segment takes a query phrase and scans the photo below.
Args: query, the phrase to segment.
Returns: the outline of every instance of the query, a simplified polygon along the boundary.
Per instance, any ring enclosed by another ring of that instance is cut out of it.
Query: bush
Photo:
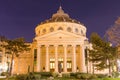
[[[16,80],[24,80],[26,77],[26,75],[20,74],[22,75],[17,75],[15,79]]]
[[[52,74],[53,77],[58,77],[59,74],[54,72]]]
[[[48,77],[52,76],[52,73],[50,72],[36,72],[33,74],[40,74],[42,78],[43,77]]]
[[[120,73],[118,72],[114,72],[113,71],[112,76],[115,78],[119,77]]]
[[[81,79],[89,79],[91,76],[91,74],[83,73],[77,73],[76,78]]]
[[[36,80],[35,75],[33,73],[29,73],[23,80]]]
[[[77,73],[70,73],[70,76],[75,77],[76,77]]]
[[[95,75],[99,78],[106,78],[107,76],[103,74],[97,74]]]
[[[40,74],[36,74],[34,75],[36,80],[40,80],[41,76]]]
[[[88,78],[91,79],[96,79],[98,77],[96,75],[92,75]]]
[[[71,77],[70,76],[70,74],[68,73],[64,73],[63,72],[62,77],[67,78]]]
[[[7,76],[8,74],[8,72],[3,72],[2,71],[1,76]]]

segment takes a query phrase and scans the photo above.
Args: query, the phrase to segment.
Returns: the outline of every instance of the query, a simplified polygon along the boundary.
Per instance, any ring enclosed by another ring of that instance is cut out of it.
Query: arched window
[[[45,33],[46,33],[46,29],[43,29],[42,32]]]
[[[52,26],[50,29],[50,32],[53,32],[54,30],[54,28]]]
[[[78,29],[76,27],[75,32],[78,33]]]
[[[59,27],[58,30],[63,30],[63,28],[61,27]]]
[[[71,32],[71,28],[69,26],[67,29],[68,32]]]
[[[81,30],[81,34],[83,34],[83,30]]]

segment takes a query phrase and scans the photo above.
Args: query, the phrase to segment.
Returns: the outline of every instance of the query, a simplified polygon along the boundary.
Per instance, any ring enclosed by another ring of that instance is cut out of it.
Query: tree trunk
[[[13,66],[14,54],[12,54],[11,63],[10,68],[10,72],[9,73],[11,77],[12,74],[12,70]]]
[[[108,60],[109,62],[109,76],[111,73],[111,65],[110,60]]]
[[[93,71],[92,73],[94,74],[94,63],[92,63],[92,67]]]

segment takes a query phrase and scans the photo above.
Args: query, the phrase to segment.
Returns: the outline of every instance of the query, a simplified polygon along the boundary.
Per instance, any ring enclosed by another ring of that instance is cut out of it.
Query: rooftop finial
[[[58,11],[56,12],[59,13],[64,13],[64,12],[61,6],[60,6]]]

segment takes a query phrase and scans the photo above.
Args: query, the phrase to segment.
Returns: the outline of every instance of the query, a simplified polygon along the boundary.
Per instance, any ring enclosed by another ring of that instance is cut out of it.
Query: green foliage
[[[27,75],[21,74],[22,75],[17,75],[15,78],[15,80],[25,80],[25,79]]]
[[[97,74],[95,75],[99,78],[106,78],[107,76],[108,75],[101,74]]]
[[[64,73],[63,72],[62,77],[66,78],[70,78],[70,74],[68,73]]]
[[[105,41],[105,40],[100,37],[97,33],[92,33],[90,37],[90,41],[92,44],[92,48],[94,49],[89,49],[89,60],[93,62],[95,67],[97,68],[95,69],[102,70],[106,68],[109,68],[110,69],[112,65],[113,67],[116,57],[117,53],[116,52],[116,47],[110,46],[110,43]]]
[[[79,79],[89,79],[90,78],[90,74],[83,73],[79,73],[75,76]]]
[[[34,74],[36,80],[40,80],[41,76],[40,74]]]
[[[34,74],[40,74],[42,78],[43,77],[48,77],[52,76],[52,73],[50,72],[34,72]]]
[[[55,72],[53,72],[52,75],[54,77],[58,77],[59,74]]]
[[[35,75],[32,73],[30,73],[23,79],[26,80],[36,80],[37,75],[35,78]]]
[[[120,76],[120,73],[118,72],[113,72],[112,75],[115,79],[116,78]]]
[[[76,77],[77,73],[70,73],[70,76],[75,77]]]
[[[13,63],[13,61],[15,56],[18,57],[20,52],[22,52],[30,50],[29,45],[25,43],[25,42],[24,38],[18,38],[11,40],[7,39],[4,41],[5,43],[1,45],[4,49],[5,47],[5,49],[7,52],[5,53],[11,55],[11,59],[10,72],[10,76],[11,74]]]

